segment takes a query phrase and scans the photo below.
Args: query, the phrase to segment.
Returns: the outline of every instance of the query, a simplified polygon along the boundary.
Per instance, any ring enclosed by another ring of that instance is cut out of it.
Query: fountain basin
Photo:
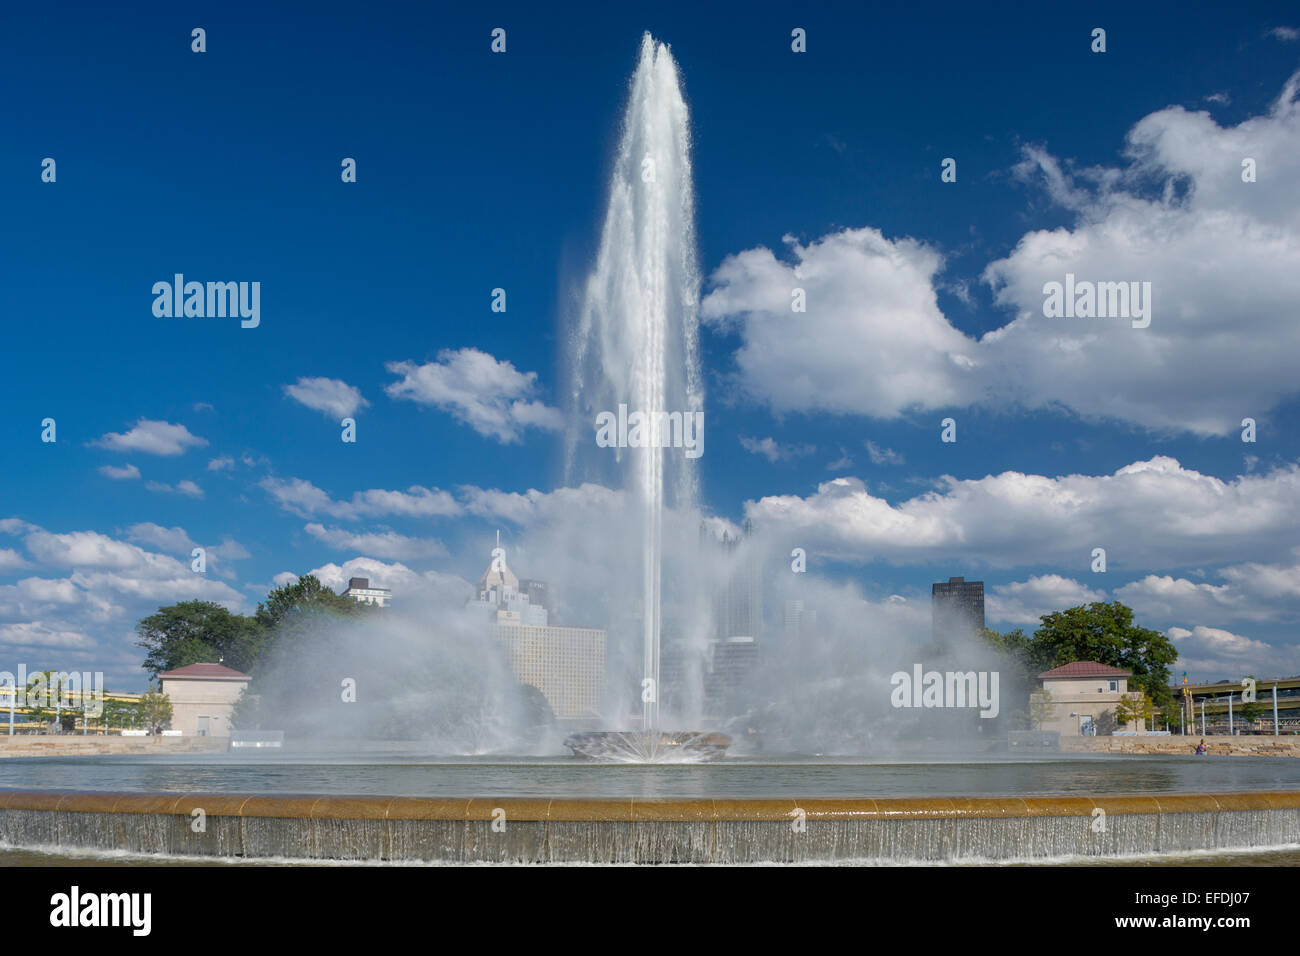
[[[842,799],[558,799],[490,798],[427,799],[407,797],[223,794],[160,794],[0,790],[0,838],[7,846],[205,857],[520,863],[822,863],[842,861],[943,862],[1102,858],[1198,851],[1276,848],[1300,844],[1300,792],[1278,792],[1032,797]]]

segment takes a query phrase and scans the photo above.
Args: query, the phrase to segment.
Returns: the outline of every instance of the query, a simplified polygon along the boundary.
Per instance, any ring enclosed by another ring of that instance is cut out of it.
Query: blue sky
[[[809,549],[826,572],[857,581],[870,598],[928,600],[928,583],[957,573],[987,581],[992,626],[1031,626],[1037,614],[1102,594],[1136,606],[1142,622],[1173,634],[1195,677],[1298,671],[1294,632],[1300,605],[1300,508],[1295,374],[1300,122],[1288,85],[1300,66],[1300,20],[1269,4],[965,8],[662,4],[653,12],[604,4],[566,14],[521,3],[450,11],[419,5],[165,5],[128,20],[91,5],[53,4],[5,11],[0,86],[7,92],[0,165],[0,255],[6,287],[0,532],[0,653],[15,666],[99,665],[121,684],[142,683],[131,627],[156,606],[198,595],[247,609],[285,572],[365,573],[399,588],[409,575],[477,577],[494,529],[525,530],[528,508],[490,492],[551,494],[562,484],[561,444],[549,410],[563,408],[564,322],[595,245],[619,115],[643,30],[672,45],[692,108],[709,426],[701,474],[705,509],[729,521],[754,520]],[[1035,315],[1042,279],[1068,270],[1098,280],[1152,280],[1156,298],[1150,330],[1107,319],[1085,329]],[[191,279],[261,282],[261,323],[153,316],[151,286],[179,272]],[[213,567],[198,584],[187,568],[189,543],[208,547]],[[814,303],[807,317],[788,316],[788,290],[802,282]],[[339,410],[356,411],[358,443],[339,442]],[[1240,182],[1239,157],[1259,159],[1258,182]],[[958,443],[939,442],[940,419],[957,418]],[[1107,547],[1107,573],[1090,571],[1091,547]],[[489,52],[491,28],[507,29],[507,53]],[[1238,421],[1256,418],[1259,441],[1244,445]],[[340,182],[341,158],[357,159],[357,183]],[[792,28],[807,29],[807,53],[790,51]],[[957,159],[957,183],[939,181],[944,157]],[[191,53],[191,28],[207,30],[207,52]],[[1092,28],[1107,29],[1106,53],[1090,51]],[[45,417],[57,420],[57,443],[39,441]],[[489,310],[496,287],[509,295],[505,314]],[[56,159],[57,181],[41,182],[43,158]]]

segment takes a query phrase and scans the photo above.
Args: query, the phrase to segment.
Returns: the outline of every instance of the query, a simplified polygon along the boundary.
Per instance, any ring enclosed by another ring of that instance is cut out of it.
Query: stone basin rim
[[[504,810],[507,819],[523,822],[611,822],[788,821],[802,811],[810,822],[929,819],[1089,816],[1098,808],[1109,814],[1166,814],[1231,811],[1300,811],[1300,791],[1272,790],[1221,792],[1118,793],[1101,795],[892,797],[886,798],[803,797],[769,798],[489,797],[426,797],[363,795],[137,792],[0,789],[0,814],[10,811],[185,815],[200,807],[207,816],[317,820],[359,819],[491,821],[496,810]]]

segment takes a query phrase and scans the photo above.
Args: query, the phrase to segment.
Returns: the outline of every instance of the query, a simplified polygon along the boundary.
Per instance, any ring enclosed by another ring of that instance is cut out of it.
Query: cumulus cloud
[[[411,361],[387,363],[387,371],[402,378],[386,386],[385,391],[392,399],[409,400],[448,412],[480,434],[508,444],[519,441],[528,426],[555,432],[564,426],[559,411],[533,398],[537,390],[537,373],[519,371],[510,363],[473,348],[440,351],[436,361],[419,365]]]
[[[1032,576],[1027,580],[992,587],[986,597],[986,616],[989,621],[997,621],[1016,626],[1037,628],[1043,615],[1068,608],[1107,600],[1105,591],[1092,589],[1076,580],[1053,574]]]
[[[141,473],[135,465],[127,464],[125,466],[119,467],[108,465],[102,466],[98,469],[99,473],[113,480],[123,480],[140,479]]]
[[[1277,563],[1249,562],[1225,566],[1213,572],[1213,576],[1224,582],[1194,581],[1188,578],[1151,574],[1118,588],[1115,595],[1137,611],[1170,620],[1198,620],[1215,624],[1238,621],[1277,622],[1300,617],[1300,563],[1285,559]]]
[[[1039,476],[1010,471],[977,479],[940,478],[937,490],[894,504],[873,495],[859,478],[837,478],[821,484],[815,494],[773,496],[745,503],[746,514],[761,528],[797,545],[845,561],[930,562],[958,558],[998,568],[1040,564],[1088,568],[1093,547],[1106,547],[1111,568],[1177,568],[1202,563],[1232,563],[1289,554],[1300,526],[1300,468],[1293,466],[1226,481],[1182,467],[1176,459],[1160,456],[1126,466],[1109,475]]]
[[[208,462],[207,469],[210,471],[232,470],[234,466],[234,458],[227,456],[212,459]]]
[[[769,437],[758,439],[742,436],[738,439],[743,448],[748,452],[766,457],[771,463],[811,454],[816,450],[814,445],[784,445]]]
[[[383,558],[407,560],[447,555],[447,551],[444,545],[436,539],[409,537],[390,531],[356,533],[337,528],[327,528],[318,523],[310,523],[304,528],[311,536],[336,549],[364,552]]]
[[[86,635],[77,631],[56,629],[41,622],[17,622],[0,625],[0,646],[6,645],[29,648],[90,648],[95,646],[95,641]]]
[[[1300,292],[1300,76],[1291,77],[1269,111],[1230,128],[1219,126],[1208,113],[1170,107],[1148,115],[1128,131],[1121,167],[1077,170],[1040,147],[1028,147],[1016,172],[1073,217],[1071,226],[1027,233],[1007,256],[989,264],[983,274],[999,305],[1014,313],[1010,322],[975,341],[959,332],[936,306],[936,277],[944,267],[941,253],[919,239],[889,239],[873,228],[847,229],[805,245],[788,238],[788,262],[762,247],[731,256],[715,271],[701,311],[704,321],[739,331],[742,343],[734,358],[741,388],[779,412],[825,410],[891,419],[911,410],[982,404],[999,408],[1067,408],[1091,420],[1117,419],[1159,430],[1222,436],[1234,431],[1244,415],[1261,416],[1297,391],[1292,358],[1300,349],[1300,326],[1293,318]],[[1128,319],[1048,319],[1043,313],[1045,282],[1063,282],[1067,273],[1089,282],[1151,282],[1151,325],[1136,329]],[[1242,157],[1256,161],[1258,182],[1242,182]],[[808,312],[791,313],[791,293],[804,288]]]
[[[874,228],[848,229],[806,245],[785,236],[792,260],[785,263],[764,247],[728,256],[712,276],[712,289],[702,301],[701,320],[721,328],[738,327],[744,342],[735,356],[741,386],[779,412],[821,410],[894,418],[910,407],[935,407],[967,403],[974,395],[971,371],[976,343],[951,326],[938,307],[932,280],[942,267],[942,255],[925,243],[909,239],[890,241]],[[807,312],[791,312],[792,291],[805,289]]]
[[[269,477],[258,483],[282,509],[301,517],[309,517],[319,514],[350,520],[366,517],[393,516],[416,517],[442,517],[458,515],[463,510],[450,493],[433,487],[412,486],[405,491],[378,489],[371,489],[354,493],[350,501],[335,500],[325,491],[307,480],[298,478],[280,479]]]
[[[162,456],[175,456],[183,454],[189,447],[202,447],[208,444],[206,440],[190,433],[184,425],[142,418],[126,433],[107,433],[90,444],[116,451],[134,451]]]
[[[370,403],[363,397],[359,389],[340,380],[323,377],[300,377],[296,384],[282,386],[286,395],[308,408],[322,412],[335,419],[352,416],[361,408],[368,407]]]
[[[1293,649],[1280,649],[1266,642],[1235,633],[1226,629],[1199,625],[1189,628],[1177,626],[1169,628],[1165,633],[1172,640],[1179,654],[1175,667],[1179,671],[1186,671],[1192,680],[1219,679],[1225,677],[1236,679],[1250,674],[1259,679],[1293,676],[1299,671]]]
[[[133,525],[128,529],[128,537],[133,541],[155,546],[167,552],[188,554],[196,545],[182,527],[166,528],[154,523],[146,522]]]
[[[30,653],[31,648],[49,648],[65,653],[59,659],[60,666],[82,665],[104,670],[115,685],[125,690],[144,686],[139,650],[133,646],[135,623],[159,607],[185,600],[212,600],[234,611],[246,611],[248,603],[239,592],[208,574],[196,574],[186,561],[93,531],[52,532],[21,521],[19,528],[9,524],[10,533],[22,534],[31,560],[46,571],[0,587],[0,652],[14,655]],[[174,546],[191,543],[183,529],[143,523],[127,532],[139,540]],[[233,558],[246,553],[237,543],[228,540],[208,553]]]
[[[15,549],[0,549],[0,572],[6,572],[23,568],[27,566],[27,562]]]

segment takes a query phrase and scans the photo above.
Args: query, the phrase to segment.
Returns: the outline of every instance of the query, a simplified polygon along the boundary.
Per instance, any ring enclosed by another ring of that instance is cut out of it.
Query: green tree
[[[169,696],[152,691],[141,696],[139,704],[139,710],[142,723],[153,733],[157,734],[168,727],[173,715],[173,709]]]
[[[1098,602],[1044,615],[1031,643],[1033,659],[1046,670],[1074,661],[1091,660],[1132,671],[1131,689],[1143,691],[1154,706],[1167,710],[1173,703],[1169,666],[1177,659],[1177,651],[1167,637],[1160,632],[1134,625],[1132,610],[1117,601],[1109,603]]]
[[[1118,724],[1125,725],[1131,721],[1139,721],[1144,727],[1154,712],[1152,700],[1144,693],[1121,699],[1117,706],[1115,719]]]
[[[138,702],[118,700],[107,696],[103,702],[103,712],[98,720],[106,732],[111,729],[133,728],[140,723]]]
[[[138,646],[147,650],[144,666],[154,680],[160,673],[195,663],[223,661],[228,667],[245,672],[254,667],[263,649],[264,635],[255,619],[236,614],[213,602],[194,600],[162,608],[137,624]]]
[[[314,575],[302,575],[296,582],[284,585],[271,591],[264,602],[260,603],[254,618],[264,630],[269,632],[299,619],[323,612],[343,616],[353,616],[373,611],[375,607],[360,603],[351,598],[337,594],[325,586]]]

